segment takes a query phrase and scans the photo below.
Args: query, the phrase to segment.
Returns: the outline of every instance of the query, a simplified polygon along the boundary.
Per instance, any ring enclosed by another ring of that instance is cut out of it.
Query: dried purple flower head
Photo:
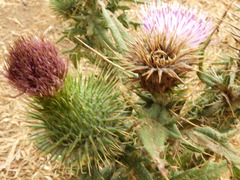
[[[6,73],[5,75],[8,79],[11,84],[20,91],[27,94],[37,96],[50,96],[52,95],[61,88],[67,73],[67,67],[62,59],[55,46],[52,42],[45,40],[44,38],[30,37],[26,38],[22,37],[15,41],[13,46],[9,48],[9,53],[7,58],[5,67]]]
[[[141,88],[145,89],[152,93],[162,93],[167,90],[169,90],[180,83],[183,83],[182,78],[186,76],[186,72],[191,71],[192,69],[191,65],[195,63],[196,58],[194,55],[200,43],[206,40],[213,30],[213,24],[210,20],[206,20],[205,16],[198,13],[196,9],[191,8],[187,8],[178,4],[167,4],[160,1],[156,4],[153,2],[142,7],[142,17],[140,17],[143,25],[142,27],[143,33],[130,45],[131,49],[129,52],[128,61],[130,64],[130,70],[140,76],[134,80],[140,81]]]

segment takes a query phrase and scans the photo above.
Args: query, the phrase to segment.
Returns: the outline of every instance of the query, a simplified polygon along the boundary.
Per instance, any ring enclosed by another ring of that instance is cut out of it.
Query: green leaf
[[[162,125],[159,123],[151,121],[148,121],[147,124],[143,125],[139,130],[138,133],[142,141],[145,148],[152,158],[158,157],[160,152],[162,152],[164,149],[164,144],[166,137],[167,132],[163,131],[162,130]]]
[[[96,35],[101,37],[104,41],[112,50],[117,51],[117,48],[116,48],[114,43],[113,42],[111,38],[109,38],[109,36],[108,29],[102,27],[98,25],[96,25],[95,28],[95,33]],[[103,44],[105,43],[101,42],[99,43]]]
[[[148,114],[148,117],[155,120],[159,122],[165,126],[167,127],[167,126],[171,128],[175,128],[175,127],[171,125],[173,125],[177,122],[177,118],[174,116],[172,114],[169,109],[171,109],[170,108],[166,106],[171,103],[169,103],[166,105],[162,105],[157,103],[153,103],[150,108],[146,109],[145,110],[146,114]]]
[[[177,124],[171,124],[173,125],[162,126],[167,129],[167,134],[169,138],[177,139],[181,139],[182,138],[182,134],[181,133],[176,125]]]
[[[123,168],[118,168],[114,173],[110,180],[129,180],[128,176],[126,175],[127,173],[126,174],[126,169],[122,167]]]
[[[223,84],[224,88],[227,88],[229,86],[230,82],[230,76],[228,75],[224,77]]]
[[[149,171],[148,170],[144,165],[144,161],[146,161],[136,153],[135,148],[129,148],[129,147],[125,149],[125,154],[126,155],[122,156],[122,161],[133,173],[136,179],[141,180],[153,180],[151,175]],[[128,176],[129,178],[130,179],[128,180],[133,179]]]
[[[124,27],[129,28],[129,23],[130,25],[129,20],[129,18],[127,14],[126,13],[126,12],[123,13],[116,18],[122,23]]]
[[[197,72],[197,74],[200,80],[207,85],[211,87],[217,86],[217,85],[221,84],[221,83],[218,78],[211,75],[210,73],[206,72]]]
[[[148,122],[151,123],[148,125],[152,126],[152,123],[156,124],[156,126],[159,130],[160,131],[164,132],[165,134],[168,138],[179,139],[182,137],[181,133],[175,123],[177,122],[177,118],[171,114],[170,110],[168,109],[166,105],[161,105],[157,103],[153,103],[150,108],[144,108],[145,114],[146,117],[152,119]]]
[[[70,54],[70,59],[72,62],[75,68],[77,68],[77,65],[80,60],[82,56],[82,53],[79,51],[78,53]]]
[[[203,148],[195,144],[191,144],[184,141],[182,141],[181,144],[183,147],[193,152],[199,153],[203,153],[204,152]]]
[[[118,6],[118,9],[124,10],[128,10],[132,9],[128,6],[123,6],[125,5],[121,6]]]
[[[123,39],[127,39],[129,42],[132,38],[127,32],[122,23],[114,16],[112,16],[113,20],[121,35]]]
[[[238,180],[239,178],[240,180],[240,166],[233,166],[233,167],[232,171],[233,169],[234,179]]]
[[[145,108],[147,108],[151,107],[154,102],[152,97],[149,95],[144,94],[140,93],[136,93],[142,100],[146,102]]]
[[[163,126],[162,124],[157,121],[152,120],[148,120],[138,131],[138,134],[142,141],[144,147],[151,157],[154,163],[157,165],[158,169],[163,177],[167,178],[167,171],[165,168],[165,160],[160,158],[161,151],[162,152],[163,152],[165,148],[164,144],[166,140],[167,137],[179,139],[177,138],[181,138],[181,134],[178,129],[176,125],[167,126]]]
[[[212,180],[220,177],[221,175],[222,174],[228,170],[227,161],[225,160],[223,161],[219,162],[221,163],[210,162],[206,164],[200,168],[196,168],[190,169],[179,174],[169,179],[172,180]]]
[[[124,41],[120,32],[114,21],[114,16],[109,10],[105,9],[105,6],[103,2],[99,1],[99,4],[101,8],[103,15],[104,19],[105,19],[109,29],[110,29],[111,32],[116,43],[116,45],[120,52],[121,52],[125,49],[127,49],[127,47],[125,41]]]
[[[124,0],[122,1],[129,2],[133,2],[139,4],[143,4],[147,2],[148,1],[140,0]]]
[[[114,172],[114,168],[115,168],[114,164],[110,164],[105,167],[100,171],[103,178],[107,180],[110,179],[111,179],[112,175],[113,177]]]
[[[215,130],[210,127],[198,127],[200,128],[195,128],[191,131],[187,131],[186,134],[193,142],[205,148],[209,149],[215,153],[226,158],[234,164],[232,165],[240,165],[240,154],[238,150],[234,148],[232,144],[230,144],[229,140],[234,134],[238,132],[238,130],[231,131],[227,133],[221,133]]]
[[[160,153],[164,151],[164,145],[166,137],[166,130],[164,131],[162,131],[162,126],[160,123],[152,121],[148,121],[146,125],[145,123],[138,131],[138,133],[142,141],[144,147],[151,157],[153,161],[157,166],[160,172],[165,172],[165,160],[161,159],[160,157]],[[165,176],[165,174],[162,175]]]

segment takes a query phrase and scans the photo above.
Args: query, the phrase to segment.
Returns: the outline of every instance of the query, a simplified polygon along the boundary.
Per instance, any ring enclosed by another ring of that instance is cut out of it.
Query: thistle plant
[[[17,40],[14,46],[10,49],[5,69],[5,73],[11,84],[22,92],[29,94],[31,98],[29,115],[33,133],[31,138],[43,154],[50,154],[52,160],[58,160],[71,169],[79,179],[99,180],[104,179],[114,180],[118,179],[123,180],[139,179],[148,180],[156,179],[187,180],[193,179],[212,180],[218,178],[229,169],[232,177],[236,179],[240,178],[240,154],[230,140],[238,131],[237,126],[240,116],[239,51],[235,57],[229,56],[224,56],[217,62],[211,63],[212,69],[204,68],[205,51],[209,44],[216,25],[212,19],[202,12],[194,8],[188,8],[176,3],[151,2],[141,6],[141,10],[138,16],[141,23],[141,35],[133,35],[125,42],[125,38],[130,36],[113,14],[120,6],[118,1],[109,1],[105,4],[101,1],[68,1],[54,0],[55,11],[67,19],[74,19],[76,27],[68,32],[71,40],[75,42],[77,47],[70,53],[88,53],[86,57],[94,61],[98,60],[93,53],[79,45],[75,39],[79,39],[98,52],[113,66],[112,59],[118,60],[118,69],[125,69],[124,77],[118,70],[111,67],[100,69],[87,77],[80,73],[76,76],[68,75],[66,66],[52,44],[42,39],[30,38]],[[196,71],[196,78],[205,86],[193,101],[186,96],[188,87],[186,82],[190,71]],[[231,25],[236,30],[231,33],[239,44],[238,27]],[[133,98],[127,93],[121,91],[128,88],[140,98]],[[109,33],[111,30],[111,38],[104,40],[104,33]],[[98,21],[90,22],[89,18],[94,14]],[[126,81],[131,81],[134,83],[126,86]],[[102,30],[99,35],[95,29]],[[232,47],[238,51],[237,47]]]
[[[139,76],[133,80],[141,82],[139,87],[151,93],[152,98],[148,98],[144,110],[147,115],[142,117],[142,127],[137,131],[145,148],[157,166],[163,177],[167,178],[167,169],[164,168],[167,164],[166,159],[161,159],[160,154],[167,156],[166,152],[168,151],[165,145],[168,139],[180,140],[184,138],[177,125],[178,118],[172,110],[181,96],[179,93],[179,84],[184,84],[184,79],[187,72],[193,70],[192,65],[197,63],[197,59],[196,55],[199,44],[205,41],[212,32],[214,26],[211,20],[206,20],[205,16],[197,14],[198,12],[194,9],[189,9],[178,4],[169,4],[158,2],[157,4],[150,3],[142,7],[140,18],[143,26],[143,36],[137,38],[135,42],[131,44],[131,49],[129,53],[128,61],[130,65],[130,70]],[[173,95],[174,90],[176,94]]]
[[[5,69],[7,78],[13,86],[23,93],[27,93],[32,99],[29,104],[32,110],[28,112],[31,120],[33,132],[30,139],[35,142],[37,147],[45,154],[50,153],[53,160],[60,159],[64,165],[74,168],[76,172],[81,171],[82,174],[86,173],[89,175],[97,173],[101,177],[100,169],[111,165],[118,158],[123,155],[126,144],[130,143],[131,136],[127,131],[130,127],[130,123],[126,122],[129,118],[124,114],[128,114],[127,107],[123,100],[120,96],[120,92],[114,91],[118,83],[116,78],[108,76],[115,74],[110,71],[106,75],[101,74],[97,79],[94,74],[84,78],[80,75],[74,78],[70,75],[67,76],[66,66],[64,62],[61,58],[54,44],[42,38],[32,37],[27,38],[21,37],[14,44],[10,49]]]

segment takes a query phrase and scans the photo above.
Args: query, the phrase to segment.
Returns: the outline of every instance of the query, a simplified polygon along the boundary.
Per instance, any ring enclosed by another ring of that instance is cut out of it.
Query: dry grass
[[[66,179],[70,179],[71,173],[63,170],[61,166],[57,163],[48,162],[48,156],[38,157],[39,153],[31,141],[29,141],[30,130],[28,126],[29,125],[25,115],[27,108],[26,102],[28,97],[22,96],[15,98],[10,97],[18,94],[6,81],[4,77],[0,75],[0,179],[11,179],[26,180],[31,179],[35,180]],[[8,45],[12,43],[14,39],[20,35],[43,35],[53,40],[57,40],[61,35],[64,25],[58,21],[49,8],[47,0],[0,0],[0,60],[0,70],[1,72],[4,62],[4,57],[7,52]],[[215,54],[229,54],[228,42],[234,45],[234,42],[228,33],[229,27],[226,22],[230,22],[238,26],[239,22],[232,13],[238,13],[233,10],[237,8],[234,4],[224,22],[219,28],[219,32],[214,35],[214,39],[220,39],[221,43],[216,44],[208,48],[207,55],[208,59],[212,61],[216,61],[219,59]],[[228,5],[229,2],[224,0],[178,0],[183,4],[191,6],[195,6],[205,11],[217,21],[222,15]],[[65,49],[69,46],[69,42],[65,41],[58,45],[60,49]],[[240,147],[239,139],[239,135],[233,139],[233,143]],[[221,179],[228,179],[227,174],[226,177]]]

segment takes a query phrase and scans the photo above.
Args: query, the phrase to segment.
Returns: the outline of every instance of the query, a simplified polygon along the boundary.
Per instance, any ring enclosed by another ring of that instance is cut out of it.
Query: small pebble
[[[29,1],[25,0],[23,2],[22,0],[22,4],[25,6],[28,6],[28,2]]]

